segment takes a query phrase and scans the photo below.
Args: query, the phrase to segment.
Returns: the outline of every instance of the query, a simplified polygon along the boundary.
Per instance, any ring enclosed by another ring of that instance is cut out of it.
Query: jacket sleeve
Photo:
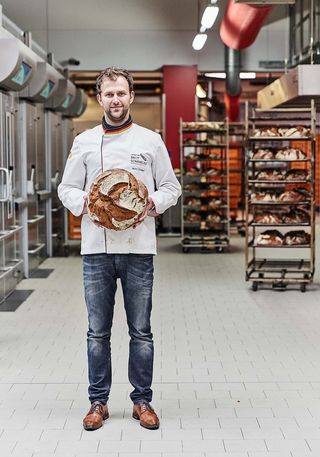
[[[84,206],[84,197],[87,193],[84,191],[86,179],[86,166],[83,160],[83,156],[81,153],[77,138],[75,138],[70,154],[67,160],[62,180],[58,188],[58,196],[64,206],[72,212],[76,217],[82,214]]]
[[[167,149],[160,136],[156,149],[153,164],[153,174],[156,186],[156,191],[150,195],[155,205],[156,212],[160,214],[164,213],[168,208],[176,204],[181,193],[181,187],[174,173]]]

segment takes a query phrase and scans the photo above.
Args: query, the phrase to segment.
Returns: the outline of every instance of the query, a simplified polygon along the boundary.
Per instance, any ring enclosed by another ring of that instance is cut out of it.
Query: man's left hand
[[[137,221],[132,227],[135,228],[142,223],[144,219],[148,216],[152,217],[156,217],[159,215],[156,211],[155,206],[153,201],[149,196],[148,201],[148,203],[143,213]]]

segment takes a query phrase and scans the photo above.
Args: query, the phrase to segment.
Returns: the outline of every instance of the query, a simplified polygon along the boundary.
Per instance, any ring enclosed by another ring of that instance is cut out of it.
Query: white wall
[[[224,52],[223,45],[219,37],[219,23],[210,31],[206,45],[201,52],[194,51],[191,46],[192,41],[197,29],[198,13],[197,0],[0,0],[3,6],[3,13],[21,28],[32,32],[33,39],[46,49],[53,52],[57,61],[67,60],[70,56],[80,60],[81,64],[77,69],[96,70],[109,65],[118,65],[133,70],[154,70],[166,65],[198,65],[199,70],[222,70],[224,65]],[[263,28],[255,44],[243,53],[244,70],[258,70],[258,60],[283,60],[286,56],[285,47],[288,35],[288,22],[282,20],[268,25]]]

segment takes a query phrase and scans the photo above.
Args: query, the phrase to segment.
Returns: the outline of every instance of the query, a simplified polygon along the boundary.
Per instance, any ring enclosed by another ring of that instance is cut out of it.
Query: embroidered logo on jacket
[[[141,153],[132,153],[131,156],[131,165],[133,170],[145,171],[145,168],[148,162],[147,156]]]

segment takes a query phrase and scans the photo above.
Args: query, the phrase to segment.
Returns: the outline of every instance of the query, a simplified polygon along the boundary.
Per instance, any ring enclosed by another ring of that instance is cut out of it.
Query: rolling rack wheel
[[[224,251],[223,247],[221,246],[219,246],[215,248],[216,252],[219,253],[223,253]]]
[[[300,290],[302,293],[306,292],[306,284],[304,283],[303,282],[300,286]]]
[[[255,280],[252,284],[252,290],[254,291],[258,291],[258,282],[256,281]]]
[[[182,248],[183,253],[189,253],[189,248],[184,246]]]

